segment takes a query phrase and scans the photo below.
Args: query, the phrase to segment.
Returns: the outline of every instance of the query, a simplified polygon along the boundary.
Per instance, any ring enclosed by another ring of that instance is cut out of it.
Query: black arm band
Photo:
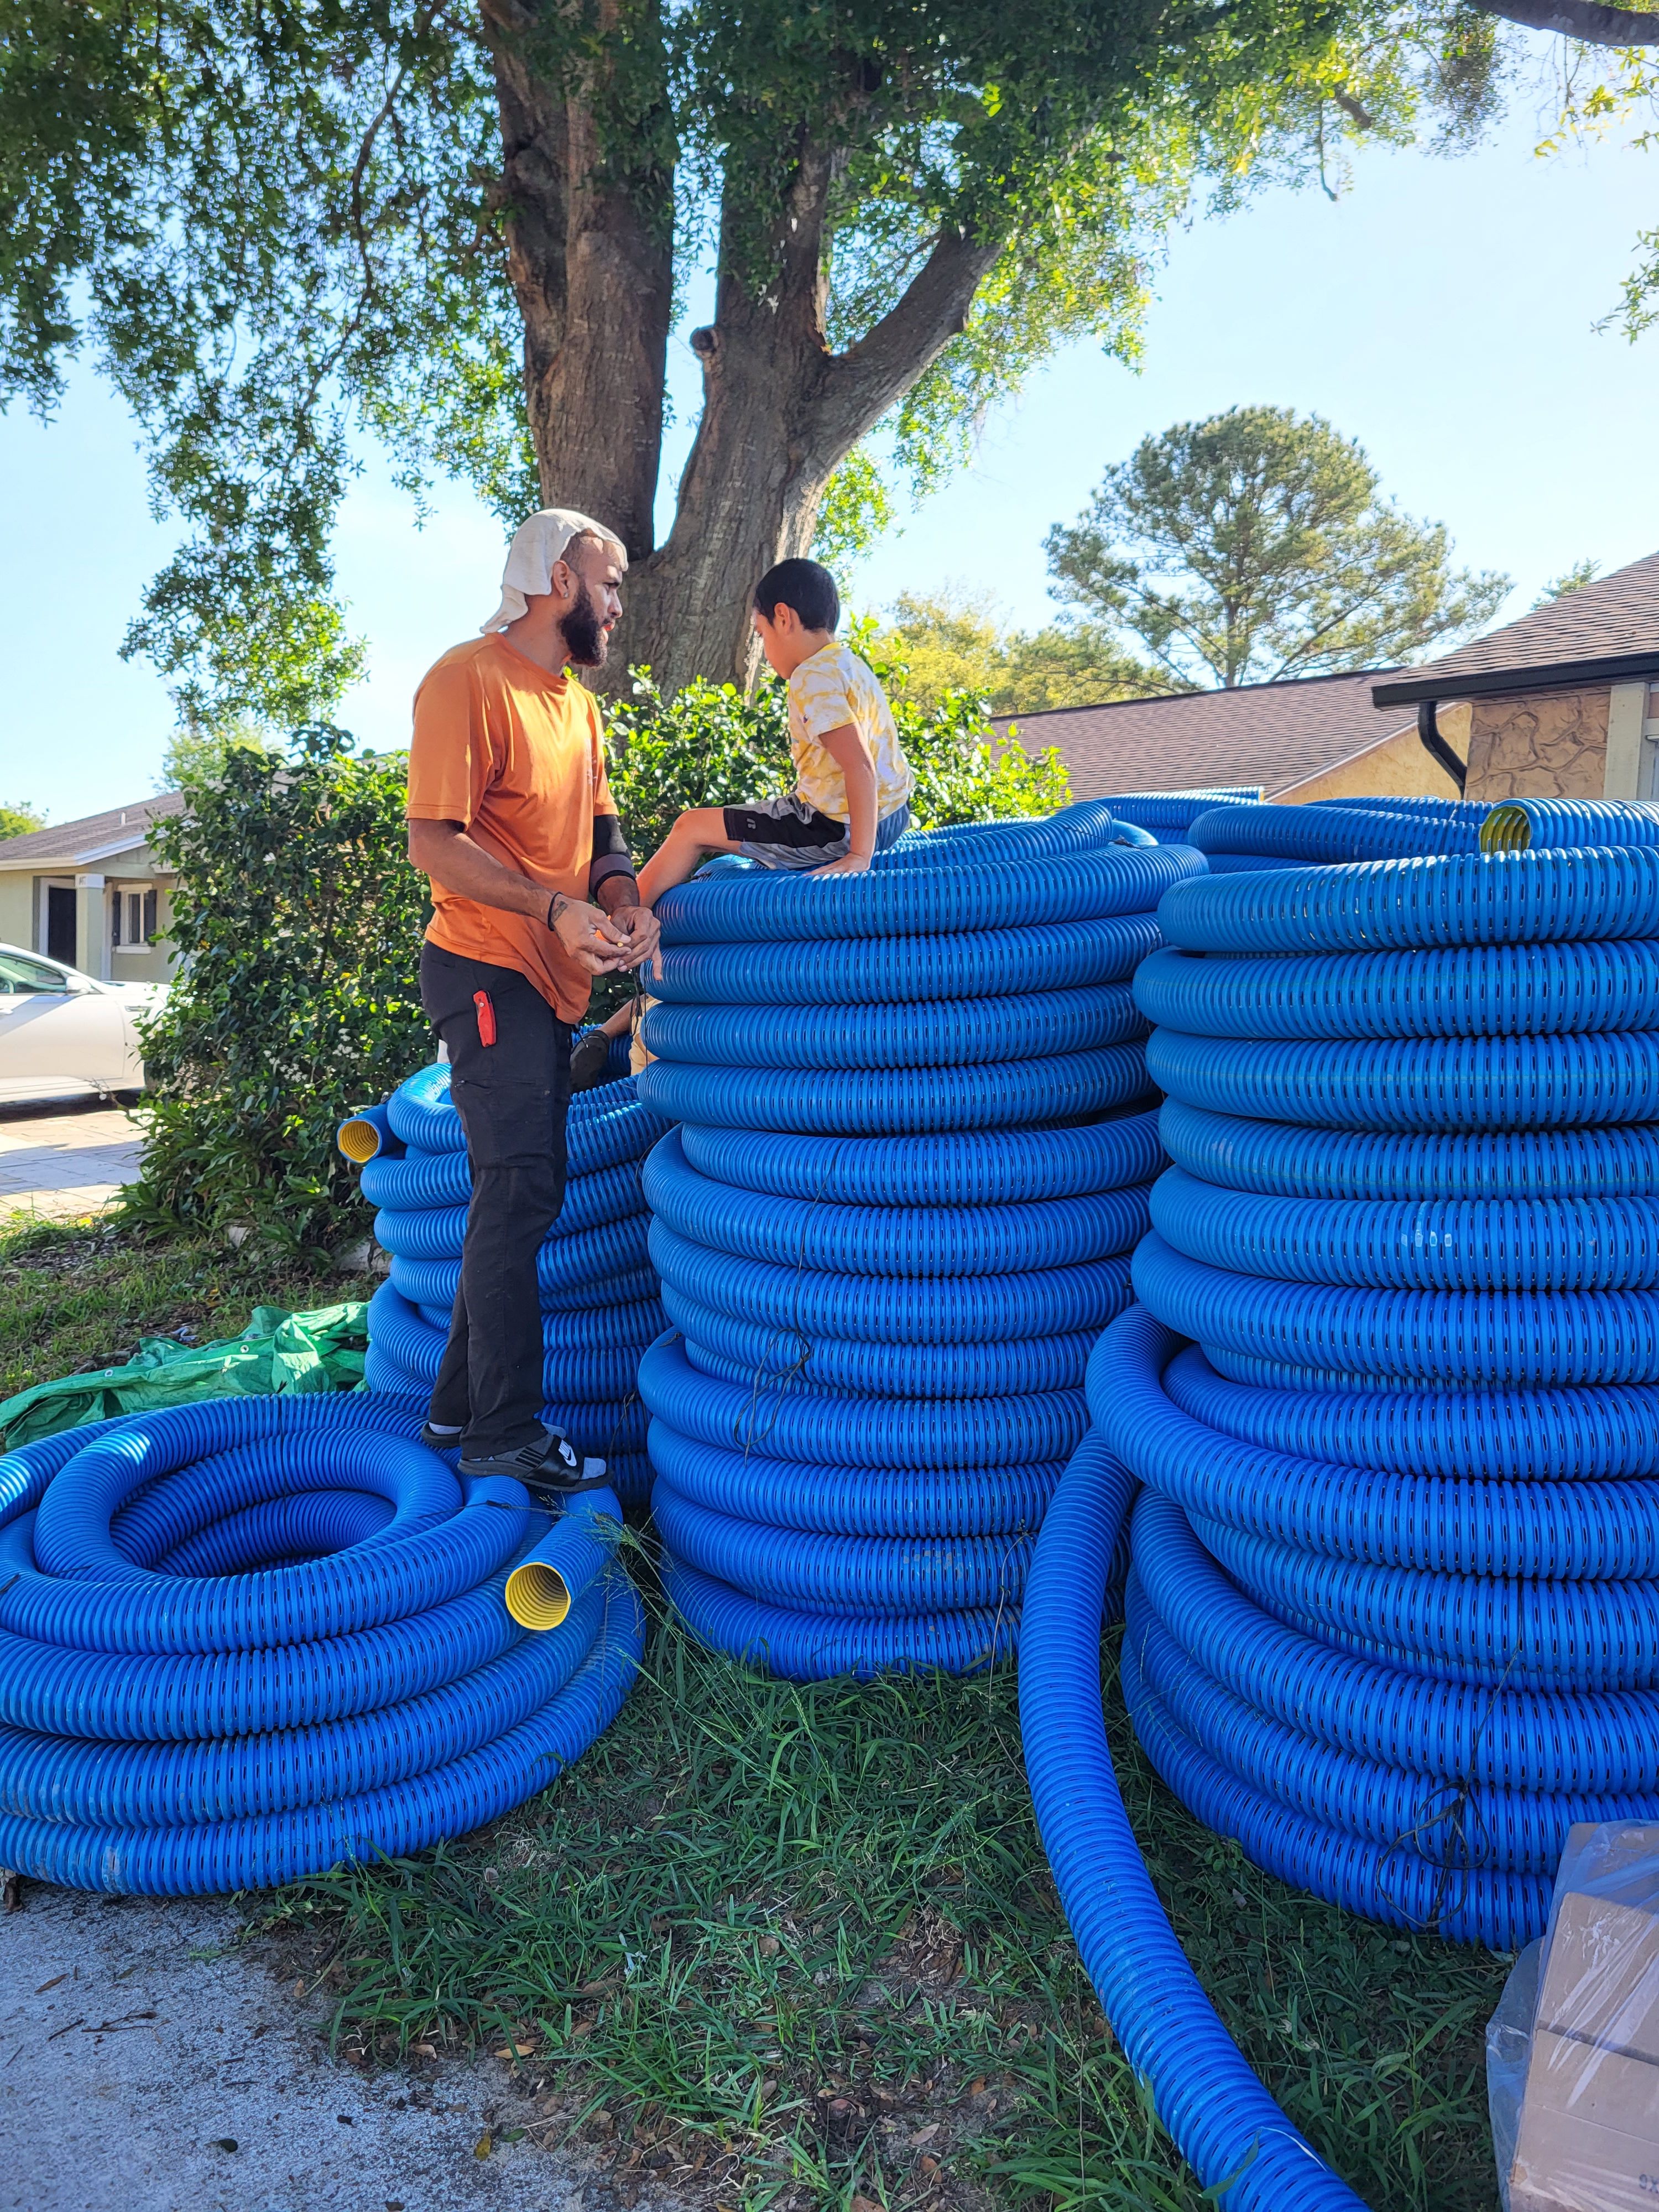
[[[617,876],[634,879],[635,872],[618,817],[610,814],[602,814],[592,817],[592,854],[588,879],[589,898],[596,897],[601,884]]]
[[[618,817],[613,814],[596,814],[592,818],[592,855],[588,880],[589,898],[595,897],[602,884],[612,878],[620,876],[633,879],[636,873]]]

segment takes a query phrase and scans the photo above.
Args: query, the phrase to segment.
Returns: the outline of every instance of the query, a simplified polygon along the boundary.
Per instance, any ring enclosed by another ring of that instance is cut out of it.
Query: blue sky
[[[1176,238],[1158,281],[1139,374],[1083,345],[1066,351],[988,425],[975,465],[915,514],[849,580],[856,605],[880,608],[902,588],[989,590],[1012,619],[1036,624],[1051,614],[1041,542],[1048,526],[1080,510],[1104,466],[1167,424],[1250,401],[1317,410],[1363,445],[1407,511],[1449,526],[1462,561],[1517,579],[1507,613],[1523,611],[1544,580],[1585,556],[1609,568],[1659,548],[1659,331],[1635,344],[1594,325],[1614,307],[1638,229],[1659,222],[1659,158],[1611,144],[1542,162],[1534,158],[1537,119],[1523,107],[1476,155],[1453,160],[1377,149],[1360,155],[1352,190],[1334,205],[1316,191],[1273,191],[1226,221],[1200,220]],[[10,670],[0,715],[0,799],[33,801],[59,820],[145,795],[153,788],[173,714],[163,684],[145,666],[118,659],[121,635],[174,532],[150,516],[131,423],[94,374],[82,372],[47,427],[17,411],[0,419],[0,646]],[[384,747],[404,741],[412,686],[440,650],[473,630],[494,606],[502,548],[497,525],[469,495],[441,488],[424,529],[372,458],[345,506],[337,546],[342,584],[371,648],[371,672],[341,714],[362,741]],[[677,338],[672,374],[685,414],[696,398],[694,358]]]

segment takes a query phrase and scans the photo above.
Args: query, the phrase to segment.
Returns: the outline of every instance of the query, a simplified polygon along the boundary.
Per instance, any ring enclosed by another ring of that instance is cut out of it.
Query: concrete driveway
[[[501,2139],[513,2120],[495,2068],[457,2063],[417,2079],[389,2070],[368,2078],[328,2057],[317,2011],[235,1944],[237,1915],[215,1900],[108,1899],[25,1883],[21,1910],[0,1917],[0,2202],[5,2212],[597,2212],[617,2199],[569,2156]]]
[[[69,1220],[97,1212],[139,1173],[140,1138],[137,1123],[128,1112],[89,1096],[46,1103],[35,1098],[0,1103],[0,1225],[19,1227],[19,1218]]]

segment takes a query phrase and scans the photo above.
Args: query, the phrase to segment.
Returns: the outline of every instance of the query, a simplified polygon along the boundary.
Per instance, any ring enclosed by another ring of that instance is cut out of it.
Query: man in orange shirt
[[[602,666],[620,607],[626,553],[610,531],[574,511],[550,509],[533,516],[514,538],[500,606],[480,637],[451,649],[427,673],[416,694],[407,808],[410,861],[430,877],[434,908],[421,963],[422,1004],[447,1049],[474,1183],[450,1335],[429,1405],[426,1440],[444,1449],[459,1445],[463,1474],[502,1473],[566,1489],[605,1479],[599,1462],[579,1463],[568,1443],[540,1420],[544,1352],[536,1257],[563,1198],[572,1027],[586,1012],[593,975],[639,966],[657,950],[658,926],[640,896],[607,781],[598,705],[570,669]]]

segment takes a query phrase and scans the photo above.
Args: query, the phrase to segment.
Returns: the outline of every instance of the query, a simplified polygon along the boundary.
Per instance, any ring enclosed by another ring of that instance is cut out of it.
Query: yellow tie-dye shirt
[[[902,750],[893,714],[878,679],[870,667],[844,645],[833,641],[799,663],[787,684],[791,747],[800,796],[821,812],[843,823],[850,818],[843,771],[821,742],[825,733],[851,723],[863,738],[876,770],[878,820],[890,815],[910,798],[915,775]]]

